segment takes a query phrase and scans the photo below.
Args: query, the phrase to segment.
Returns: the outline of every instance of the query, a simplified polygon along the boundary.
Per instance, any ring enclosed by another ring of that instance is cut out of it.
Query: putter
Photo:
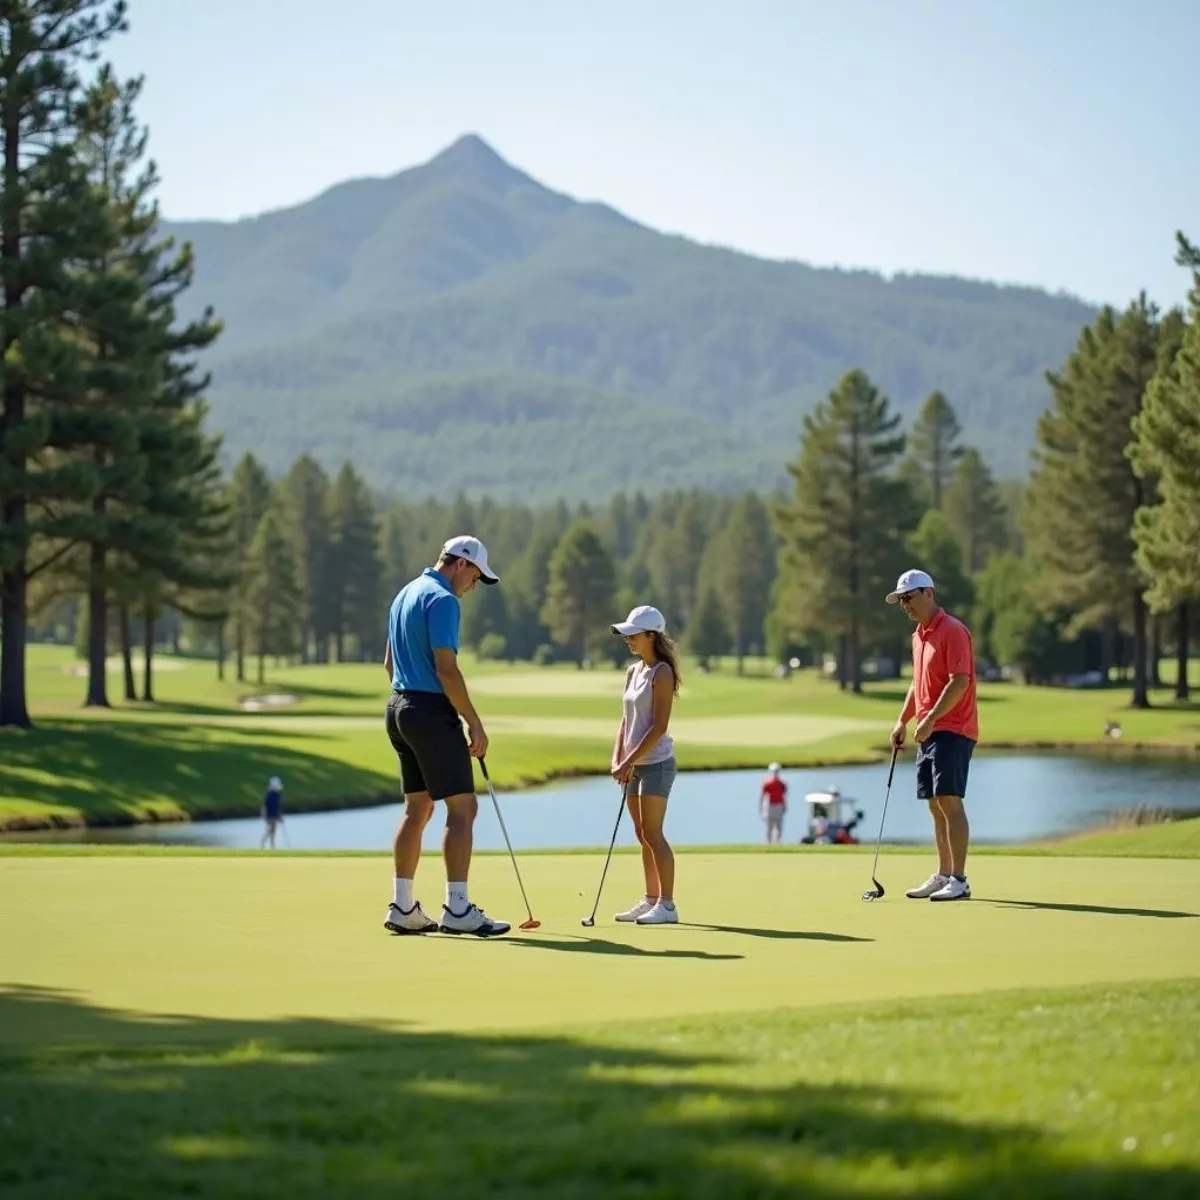
[[[286,821],[282,818],[280,820],[280,827],[284,837],[286,848],[291,849],[290,836],[287,831]]]
[[[881,898],[885,895],[885,887],[876,879],[876,874],[884,824],[896,761],[900,748],[893,746],[891,761],[885,793],[885,798],[876,849],[872,877],[873,888],[868,890],[862,894],[862,900],[868,902]]]
[[[540,928],[541,921],[534,919],[523,884],[513,849],[487,768],[485,760],[481,757],[480,762],[481,769],[507,846],[527,912],[528,919],[520,924],[519,928],[523,930],[530,930]]]
[[[619,826],[627,802],[628,782],[622,787],[621,802],[609,847],[596,898],[591,915],[587,918],[581,920],[581,926],[588,928],[594,927],[596,914],[609,864],[612,855]]]

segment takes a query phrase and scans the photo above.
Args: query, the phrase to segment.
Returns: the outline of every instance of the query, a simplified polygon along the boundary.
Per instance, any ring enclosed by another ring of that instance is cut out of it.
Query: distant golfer
[[[458,665],[460,599],[482,579],[485,584],[498,584],[498,576],[489,568],[486,547],[474,536],[457,536],[446,542],[436,563],[400,590],[391,604],[384,664],[394,688],[386,709],[386,730],[400,763],[405,810],[394,841],[394,897],[385,918],[384,927],[396,934],[425,933],[439,928],[444,933],[490,936],[506,933],[511,925],[491,919],[468,899],[468,878],[477,805],[471,756],[484,757],[489,742]],[[446,899],[439,923],[432,920],[413,896],[414,878],[420,855],[422,835],[437,800],[446,802],[446,821],[443,850],[447,876]]]
[[[278,776],[270,777],[263,799],[262,814],[266,828],[259,848],[263,848],[269,843],[271,848],[275,849],[275,839],[278,826],[282,822],[283,788],[282,780]]]
[[[760,796],[760,814],[766,823],[766,835],[768,844],[781,842],[784,816],[787,809],[786,797],[787,793],[787,785],[781,778],[781,765],[774,761],[768,768],[770,773],[762,785]]]
[[[623,699],[623,714],[613,750],[612,775],[626,790],[627,803],[641,849],[645,879],[644,897],[627,911],[616,914],[616,920],[644,925],[679,922],[674,899],[674,855],[662,831],[667,803],[677,773],[673,742],[667,731],[673,703],[681,682],[676,646],[667,633],[663,613],[650,606],[638,606],[630,612],[626,621],[611,626],[613,633],[623,637],[637,660],[627,671]]]
[[[899,605],[916,624],[912,637],[913,680],[890,740],[897,749],[904,746],[907,722],[915,717],[917,797],[928,801],[933,819],[939,868],[925,883],[906,892],[908,898],[942,901],[968,899],[971,893],[966,874],[969,827],[964,805],[970,763],[979,735],[973,642],[968,627],[937,605],[934,582],[926,572],[913,569],[902,574],[886,602]]]

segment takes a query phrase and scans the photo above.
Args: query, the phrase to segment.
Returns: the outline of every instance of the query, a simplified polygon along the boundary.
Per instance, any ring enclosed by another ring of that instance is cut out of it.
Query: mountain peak
[[[501,157],[482,137],[472,132],[460,137],[448,147],[429,161],[429,166],[468,175],[480,180],[490,182],[509,182],[522,175]]]

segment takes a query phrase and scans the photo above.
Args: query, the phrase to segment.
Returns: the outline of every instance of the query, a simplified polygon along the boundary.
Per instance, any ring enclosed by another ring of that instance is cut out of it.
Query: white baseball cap
[[[477,567],[485,584],[492,585],[499,582],[499,577],[489,567],[486,547],[478,538],[468,535],[461,535],[449,539],[442,548],[442,554],[451,555],[464,559]]]
[[[651,606],[644,605],[633,608],[624,622],[611,625],[612,633],[627,637],[642,632],[665,632],[666,628],[665,618],[659,610]]]
[[[897,582],[895,590],[887,595],[886,600],[889,605],[898,603],[900,596],[909,592],[919,589],[935,589],[935,584],[929,574],[919,569],[910,569],[901,574]]]
[[[278,776],[273,776],[269,781],[268,787],[273,790],[282,790],[283,786],[282,781]]]

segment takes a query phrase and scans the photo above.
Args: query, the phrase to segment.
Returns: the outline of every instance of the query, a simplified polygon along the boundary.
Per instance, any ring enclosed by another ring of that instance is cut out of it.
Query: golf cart
[[[864,815],[851,798],[842,796],[836,787],[827,791],[807,793],[805,799],[809,811],[807,832],[801,839],[801,844],[858,844],[860,839],[853,833],[855,828]]]

